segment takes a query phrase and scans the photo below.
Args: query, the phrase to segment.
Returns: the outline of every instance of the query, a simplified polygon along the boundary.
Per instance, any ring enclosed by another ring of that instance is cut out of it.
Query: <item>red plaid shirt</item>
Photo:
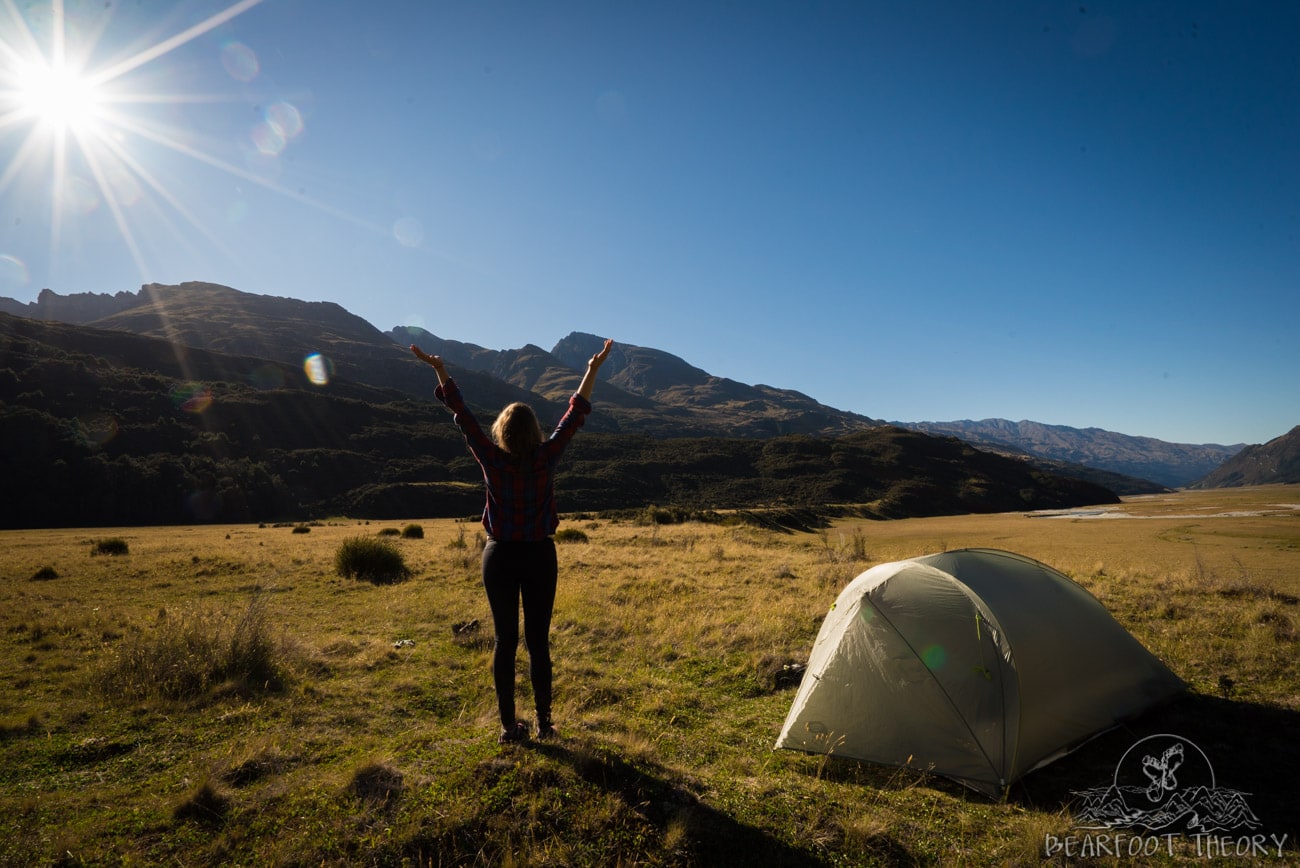
[[[555,532],[559,522],[553,487],[554,472],[564,449],[592,409],[591,403],[576,393],[571,396],[568,409],[553,432],[528,461],[514,462],[483,430],[465,403],[457,385],[450,378],[445,385],[437,388],[434,395],[454,414],[454,421],[465,437],[469,450],[481,467],[486,487],[486,502],[483,515],[483,524],[490,538],[499,541],[534,541],[546,539]]]

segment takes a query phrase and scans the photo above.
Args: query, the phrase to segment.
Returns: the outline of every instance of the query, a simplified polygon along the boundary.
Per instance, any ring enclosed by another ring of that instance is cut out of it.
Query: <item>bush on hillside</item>
[[[336,552],[335,565],[337,572],[345,578],[368,581],[374,584],[392,584],[405,580],[410,574],[400,551],[390,541],[372,537],[354,537],[343,542]]]

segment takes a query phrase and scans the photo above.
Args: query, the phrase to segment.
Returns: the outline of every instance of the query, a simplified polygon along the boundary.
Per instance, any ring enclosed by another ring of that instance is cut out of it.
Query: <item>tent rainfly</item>
[[[993,798],[1003,796],[1012,782],[1074,749],[1089,738],[1183,692],[1187,686],[1119,624],[1091,594],[1063,574],[1028,557],[990,549],[965,549],[877,565],[858,576],[842,591],[823,623],[776,747],[854,758],[897,767],[911,767],[949,777]]]

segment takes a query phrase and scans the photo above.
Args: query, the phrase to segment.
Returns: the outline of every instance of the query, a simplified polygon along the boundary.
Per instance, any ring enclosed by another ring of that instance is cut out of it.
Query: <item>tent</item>
[[[1022,555],[989,549],[965,549],[877,565],[862,573],[843,590],[824,620],[776,747],[859,759],[892,766],[916,768],[947,776],[996,799],[1019,777],[1069,752],[1087,739],[1184,691],[1187,685],[1129,634],[1089,592],[1056,570]]]

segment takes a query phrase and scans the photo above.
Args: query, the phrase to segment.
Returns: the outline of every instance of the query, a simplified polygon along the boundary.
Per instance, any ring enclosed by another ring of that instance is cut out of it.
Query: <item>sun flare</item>
[[[103,98],[101,89],[96,82],[68,64],[37,62],[27,64],[17,70],[16,101],[20,108],[41,124],[57,132],[68,131],[75,135],[87,131],[94,123],[101,109]]]
[[[150,279],[150,253],[178,243],[191,250],[214,250],[228,260],[235,256],[215,231],[212,211],[198,208],[183,175],[175,170],[175,156],[329,213],[347,217],[279,183],[277,159],[303,130],[302,113],[283,96],[249,90],[257,72],[256,54],[249,47],[228,38],[220,48],[220,62],[233,81],[195,91],[192,78],[177,74],[174,84],[165,70],[177,50],[222,27],[266,0],[239,0],[139,49],[131,38],[137,31],[110,28],[121,12],[117,4],[65,4],[66,0],[41,0],[20,6],[12,0],[0,0],[0,199],[21,203],[21,220],[49,218],[49,260],[56,263],[65,252],[64,237],[77,244],[95,221],[109,220],[144,280]],[[265,105],[265,118],[250,129],[239,124],[218,133],[212,112],[198,125],[186,120],[206,107]],[[191,60],[177,63],[175,69],[193,68]]]

